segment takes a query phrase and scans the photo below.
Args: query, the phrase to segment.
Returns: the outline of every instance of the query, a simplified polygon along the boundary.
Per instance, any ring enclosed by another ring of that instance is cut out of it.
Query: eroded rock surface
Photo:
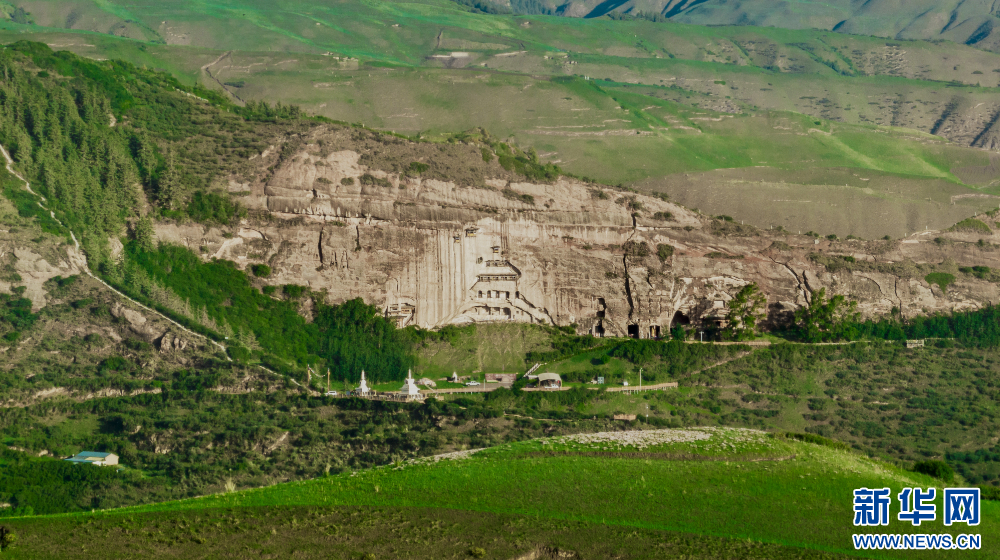
[[[980,234],[928,232],[898,241],[838,241],[764,230],[705,216],[662,199],[562,178],[551,184],[513,182],[498,176],[473,186],[365,166],[365,154],[350,150],[323,151],[315,136],[262,180],[244,186],[251,194],[241,200],[259,213],[242,222],[227,239],[219,229],[161,224],[156,229],[161,240],[183,244],[209,257],[230,259],[242,266],[266,262],[274,270],[267,283],[307,285],[314,290],[326,290],[330,304],[358,297],[381,307],[401,325],[432,327],[473,322],[516,321],[578,326],[578,332],[600,335],[663,336],[674,323],[701,325],[721,319],[726,303],[740,288],[753,281],[767,295],[771,320],[782,320],[820,289],[851,296],[865,315],[882,315],[897,307],[905,315],[977,308],[1000,300],[997,284],[957,273],[957,266],[1000,266],[1000,251]],[[957,279],[945,293],[923,280],[925,263],[955,271]]]

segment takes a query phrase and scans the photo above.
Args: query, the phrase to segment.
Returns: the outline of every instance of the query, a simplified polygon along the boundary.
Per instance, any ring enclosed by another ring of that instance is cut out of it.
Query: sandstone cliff
[[[416,144],[396,140],[379,155],[370,143],[350,150],[345,129],[321,129],[297,141],[295,150],[269,150],[259,162],[270,169],[253,182],[230,185],[253,211],[228,237],[221,229],[163,222],[156,227],[160,240],[186,245],[208,257],[230,259],[243,267],[266,262],[274,271],[267,283],[307,285],[316,291],[326,290],[329,303],[360,297],[381,307],[401,325],[415,324],[426,328],[471,322],[518,321],[577,326],[578,332],[602,335],[663,336],[676,321],[697,326],[720,320],[727,300],[745,284],[755,281],[768,296],[770,320],[780,322],[821,288],[856,299],[864,315],[882,315],[897,307],[904,316],[978,307],[1000,300],[997,284],[959,271],[960,266],[1000,267],[1000,253],[985,233],[927,232],[897,241],[830,240],[765,230],[706,216],[659,198],[563,178],[551,184],[521,182],[500,167],[483,164],[478,147]],[[407,160],[436,161],[456,154],[474,154],[476,160],[459,158],[429,174],[407,172]],[[951,272],[957,279],[944,291],[923,279],[930,272]],[[452,169],[461,181],[443,180]]]

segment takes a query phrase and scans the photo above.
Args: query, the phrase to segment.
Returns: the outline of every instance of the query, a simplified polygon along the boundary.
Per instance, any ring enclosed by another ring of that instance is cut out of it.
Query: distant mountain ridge
[[[831,0],[821,3],[802,0],[570,0],[564,3],[557,0],[539,0],[531,4],[541,4],[553,14],[571,17],[594,18],[614,13],[647,17],[657,16],[681,23],[704,25],[743,25],[797,29],[817,28],[846,33],[902,39],[941,39],[968,44],[993,51],[1000,50],[999,14],[1000,2],[992,0]],[[497,4],[518,13],[523,1],[491,0]]]

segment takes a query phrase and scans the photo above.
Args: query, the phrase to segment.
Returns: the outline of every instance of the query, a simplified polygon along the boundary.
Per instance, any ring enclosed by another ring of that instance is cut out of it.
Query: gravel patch
[[[650,430],[615,432],[603,432],[587,434],[578,434],[543,440],[542,444],[574,444],[597,445],[611,444],[617,446],[627,446],[642,449],[652,446],[675,443],[681,443],[707,440],[711,438],[712,434],[699,430],[665,429],[663,430]]]

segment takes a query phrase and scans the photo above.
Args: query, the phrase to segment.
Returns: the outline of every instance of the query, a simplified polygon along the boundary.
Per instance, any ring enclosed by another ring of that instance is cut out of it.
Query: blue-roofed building
[[[101,466],[118,465],[119,458],[116,454],[104,452],[94,452],[84,451],[64,460],[76,463],[83,463],[97,465]]]

